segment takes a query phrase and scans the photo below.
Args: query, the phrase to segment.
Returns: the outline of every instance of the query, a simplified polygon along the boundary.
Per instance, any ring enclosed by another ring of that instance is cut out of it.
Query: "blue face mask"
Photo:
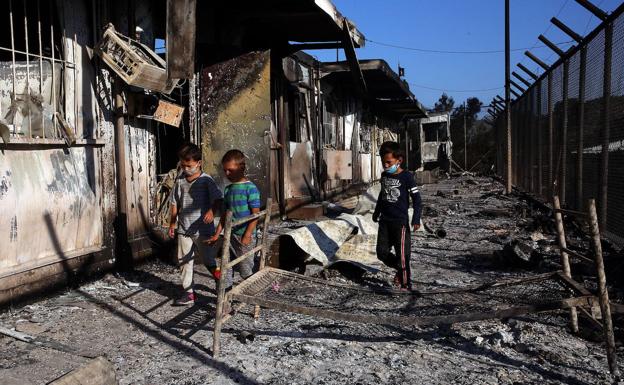
[[[384,169],[384,171],[388,173],[393,174],[398,170],[400,163],[399,163],[394,164],[394,165]]]

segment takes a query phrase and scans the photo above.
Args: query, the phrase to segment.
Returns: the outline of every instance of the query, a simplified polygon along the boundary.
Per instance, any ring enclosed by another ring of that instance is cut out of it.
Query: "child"
[[[225,174],[231,184],[225,187],[224,194],[225,209],[232,211],[233,219],[243,218],[259,212],[261,204],[259,191],[255,184],[245,177],[245,155],[239,150],[234,149],[227,152],[222,159],[222,166]],[[255,229],[258,221],[255,220],[233,228],[230,240],[230,261],[235,259],[252,249],[252,236],[255,236]],[[254,260],[253,255],[237,265],[240,274],[243,278],[247,278],[253,274]],[[209,243],[214,244],[218,239],[220,233],[224,227],[225,214],[223,215],[214,236],[209,239]],[[230,288],[232,284],[232,272],[226,278],[226,288]]]
[[[222,194],[213,179],[201,171],[201,151],[196,144],[185,144],[178,152],[182,172],[176,180],[170,199],[171,205],[171,216],[169,230],[169,236],[173,239],[178,233],[178,242],[177,255],[181,270],[181,280],[185,294],[173,302],[174,306],[193,305],[196,299],[193,287],[193,272],[194,258],[198,255],[206,265],[215,265],[215,250],[204,242],[215,233],[213,209],[217,211],[222,202]]]
[[[389,141],[383,143],[380,148],[380,154],[384,170],[381,179],[381,189],[373,216],[374,222],[379,222],[379,226],[376,251],[378,258],[388,266],[396,269],[395,284],[400,285],[401,290],[412,290],[411,279],[410,261],[411,245],[408,209],[409,205],[409,195],[412,199],[414,211],[411,223],[415,232],[420,228],[421,198],[412,174],[404,170],[400,166],[405,157],[398,143]],[[394,254],[389,250],[394,247]]]

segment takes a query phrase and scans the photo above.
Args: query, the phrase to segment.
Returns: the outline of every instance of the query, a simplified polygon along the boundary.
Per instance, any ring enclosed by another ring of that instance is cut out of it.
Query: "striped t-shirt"
[[[204,173],[190,183],[182,173],[176,180],[173,191],[170,197],[170,202],[177,207],[178,217],[178,224],[177,233],[187,236],[193,236],[198,235],[211,236],[215,233],[214,223],[204,224],[203,217],[207,211],[211,209],[215,200],[222,198],[222,194],[215,182],[210,176]]]
[[[254,183],[250,181],[241,182],[233,183],[225,187],[224,192],[224,200],[226,209],[232,211],[234,220],[251,215],[251,208],[261,208],[260,196],[260,192]],[[243,235],[248,224],[243,224],[233,229],[234,234]]]

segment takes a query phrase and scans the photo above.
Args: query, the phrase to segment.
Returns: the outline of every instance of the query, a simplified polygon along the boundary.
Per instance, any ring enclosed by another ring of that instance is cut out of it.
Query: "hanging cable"
[[[457,90],[449,89],[437,88],[411,83],[408,82],[409,85],[414,87],[437,91],[448,92],[483,92],[499,90],[505,88],[503,87],[498,87],[483,89],[473,89]]]
[[[365,40],[368,42],[379,45],[394,48],[414,51],[426,53],[456,54],[487,54],[504,53],[504,50],[494,50],[472,51],[460,51],[440,50],[436,50],[420,48],[403,46],[380,42],[371,40],[367,38]],[[530,48],[516,48],[510,51],[524,51],[524,50],[536,48],[534,45],[534,47]],[[572,40],[558,43],[555,44],[559,45],[564,45],[573,42]],[[547,47],[545,46],[539,46],[538,48]]]

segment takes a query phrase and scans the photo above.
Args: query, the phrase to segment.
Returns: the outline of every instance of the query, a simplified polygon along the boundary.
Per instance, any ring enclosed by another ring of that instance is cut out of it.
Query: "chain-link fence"
[[[584,210],[588,199],[593,198],[597,200],[601,227],[604,233],[616,243],[624,244],[624,5],[622,5],[575,47],[571,49],[543,74],[511,105],[511,128],[512,150],[510,160],[507,153],[507,136],[504,113],[499,114],[497,121],[497,171],[507,180],[507,160],[511,162],[511,180],[513,185],[551,202],[553,195],[559,195],[563,205],[569,209]]]

